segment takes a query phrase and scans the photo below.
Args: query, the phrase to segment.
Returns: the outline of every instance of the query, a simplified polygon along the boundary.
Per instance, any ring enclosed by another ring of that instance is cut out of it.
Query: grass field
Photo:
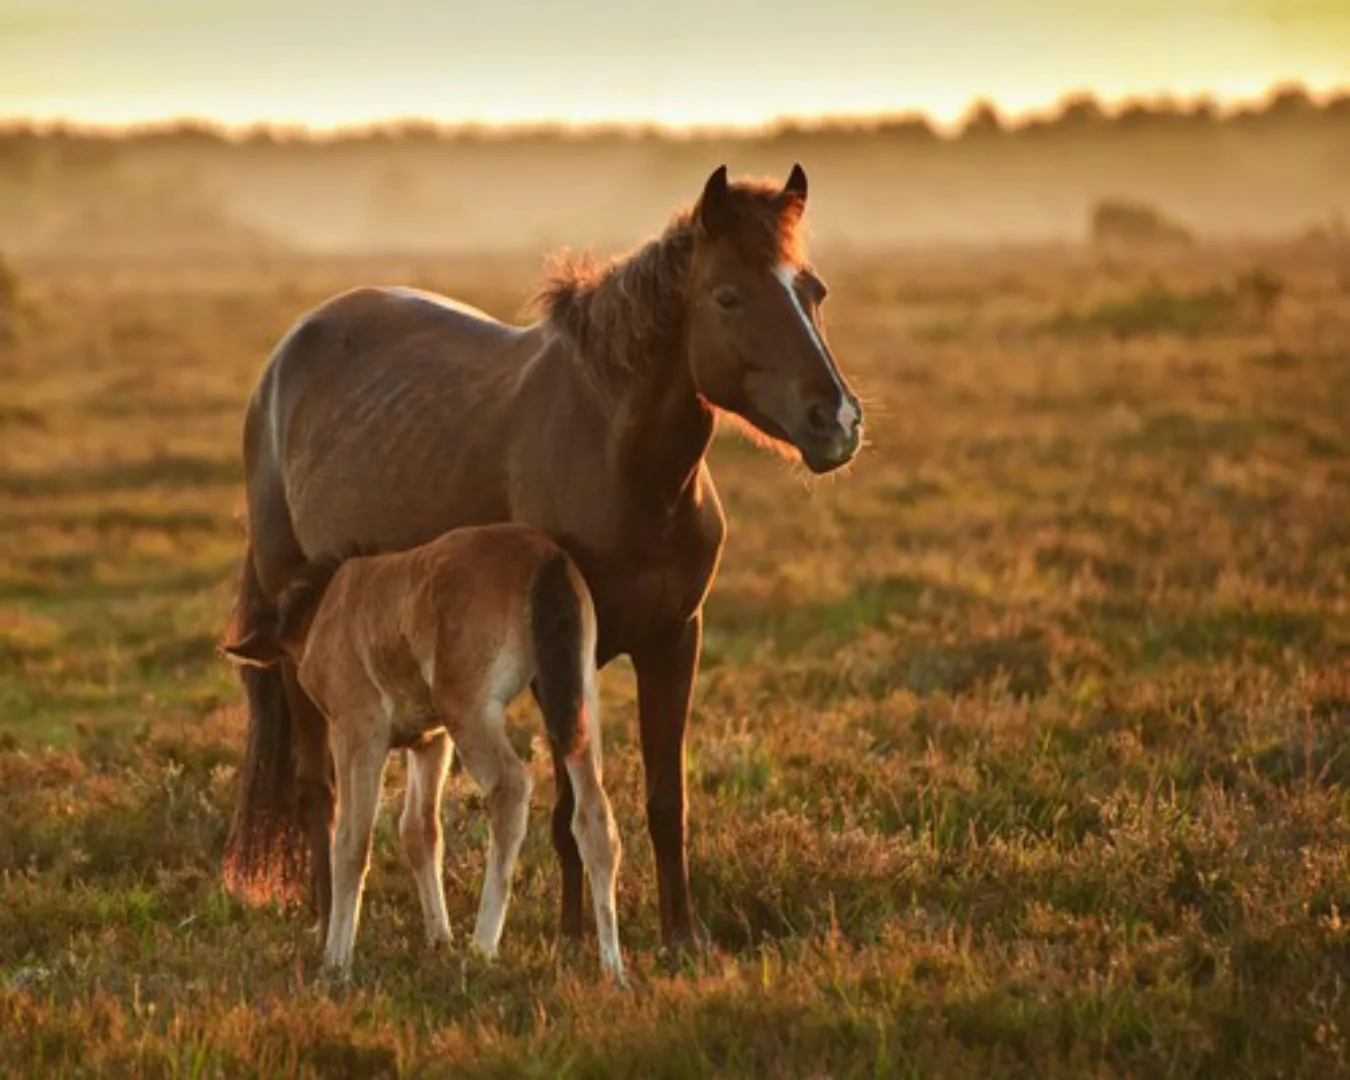
[[[535,263],[20,266],[22,294],[0,351],[0,1070],[16,1076],[1144,1076],[1345,1075],[1350,1061],[1350,262],[1344,254],[1234,250],[1151,267],[1064,254],[822,258],[834,350],[868,403],[870,444],[849,473],[819,482],[727,435],[712,456],[732,529],[712,601],[690,745],[691,885],[712,946],[678,965],[660,954],[655,881],[645,830],[631,670],[617,663],[605,673],[607,776],[628,851],[620,882],[620,925],[635,977],[629,994],[601,981],[593,940],[575,954],[554,942],[558,880],[546,824],[551,770],[535,749],[536,798],[500,962],[489,967],[466,955],[485,847],[485,821],[465,777],[446,845],[454,952],[423,956],[417,899],[384,810],[351,989],[315,987],[318,946],[299,914],[242,907],[222,891],[218,874],[242,736],[241,693],[215,651],[241,541],[238,435],[243,403],[269,347],[304,307],[356,281],[399,281],[443,289],[506,317],[520,309],[536,273]],[[539,725],[522,706],[518,745],[530,754]]]

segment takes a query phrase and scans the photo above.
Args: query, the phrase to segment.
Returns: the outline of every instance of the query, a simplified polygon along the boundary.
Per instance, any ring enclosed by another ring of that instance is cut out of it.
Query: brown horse
[[[574,558],[591,590],[598,619],[598,663],[627,653],[637,675],[639,724],[664,942],[687,943],[693,934],[686,854],[685,733],[700,650],[703,605],[720,559],[726,523],[705,459],[719,414],[733,414],[822,474],[850,461],[861,442],[861,408],[834,364],[818,314],[826,287],[806,263],[798,232],[808,190],[799,164],[784,185],[728,181],[725,166],[713,172],[695,206],[629,257],[602,268],[572,265],[544,287],[540,322],[517,328],[440,297],[412,290],[361,288],[335,297],[302,318],[276,347],[250,400],[243,432],[249,535],[234,637],[243,638],[305,559],[356,543],[387,550],[410,548],[455,527],[509,521],[531,524],[555,539]],[[327,726],[286,663],[280,669],[246,669],[250,733],[227,860],[227,880],[240,892],[292,892],[310,851],[314,902],[325,934],[331,887],[327,855],[334,813]],[[570,826],[574,804],[563,761],[556,757],[552,838],[562,866],[562,932],[573,937],[581,932],[582,864]]]
[[[571,828],[591,883],[602,965],[622,982],[625,974],[616,925],[615,882],[622,851],[609,800],[603,790],[595,651],[597,628],[592,600],[580,573],[563,551],[539,531],[512,523],[457,529],[412,550],[367,557],[329,557],[307,565],[279,597],[274,626],[258,626],[224,649],[233,659],[266,668],[286,661],[294,665],[299,684],[327,717],[336,775],[336,827],[331,849],[333,900],[325,948],[325,965],[339,974],[350,970],[384,769],[390,749],[406,746],[408,781],[400,831],[418,886],[429,940],[433,945],[451,941],[442,881],[443,842],[439,809],[452,745],[483,793],[489,814],[490,844],[474,944],[488,958],[496,954],[510,897],[514,865],[525,834],[531,781],[505,734],[505,709],[533,681],[554,754],[564,760],[576,806]]]

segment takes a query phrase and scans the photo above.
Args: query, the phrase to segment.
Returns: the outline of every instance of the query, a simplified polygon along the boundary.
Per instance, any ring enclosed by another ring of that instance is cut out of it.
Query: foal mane
[[[699,228],[696,205],[678,210],[662,233],[630,253],[604,262],[587,253],[575,258],[561,255],[534,300],[546,323],[572,346],[589,373],[606,386],[616,375],[637,371],[641,362],[680,342],[687,303],[687,285]],[[736,182],[727,189],[727,239],[747,257],[769,269],[781,263],[800,264],[803,256],[797,229],[801,205],[783,206],[777,183],[757,180]]]

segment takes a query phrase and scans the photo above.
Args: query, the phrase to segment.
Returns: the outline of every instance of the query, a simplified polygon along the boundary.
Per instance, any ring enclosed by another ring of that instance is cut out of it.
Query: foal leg
[[[364,734],[356,737],[339,732],[334,739],[334,758],[337,783],[337,820],[332,853],[333,900],[325,953],[325,967],[344,974],[349,971],[360,915],[361,896],[368,867],[372,835],[387,756],[387,741]]]
[[[457,734],[457,747],[467,769],[484,795],[489,814],[490,840],[484,883],[474,937],[477,949],[490,959],[497,954],[506,911],[510,901],[513,869],[526,829],[531,783],[529,776],[505,737],[503,712],[499,705],[480,710]]]
[[[451,743],[447,732],[441,730],[419,749],[407,751],[407,784],[404,808],[400,822],[400,834],[417,883],[428,939],[433,944],[451,942],[451,931],[446,910],[442,875],[444,848],[440,810],[445,781],[451,758]]]
[[[580,752],[566,759],[566,766],[575,796],[576,808],[572,828],[590,881],[602,966],[621,982],[625,981],[624,964],[618,938],[615,890],[617,872],[622,856],[622,846],[610,803],[603,788],[598,710],[593,691],[587,691],[587,704],[590,722],[587,742]]]

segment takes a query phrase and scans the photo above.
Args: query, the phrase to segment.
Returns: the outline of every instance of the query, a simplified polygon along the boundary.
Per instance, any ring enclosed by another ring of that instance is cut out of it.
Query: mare
[[[713,171],[693,206],[675,213],[665,230],[626,257],[604,265],[572,262],[549,279],[539,294],[540,319],[513,326],[440,296],[402,288],[360,288],[338,295],[301,317],[275,348],[248,402],[243,435],[248,534],[233,633],[236,641],[262,620],[301,564],[354,543],[383,550],[412,548],[456,527],[510,521],[530,525],[552,537],[576,562],[592,594],[598,622],[597,663],[627,654],[635,667],[648,829],[656,861],[662,939],[673,947],[694,939],[686,847],[685,742],[701,642],[703,606],[724,548],[725,519],[705,458],[719,418],[729,416],[819,474],[848,464],[861,444],[862,408],[835,364],[820,317],[826,287],[805,258],[800,228],[807,200],[807,175],[797,164],[785,183],[729,181],[725,165]],[[249,730],[225,867],[226,882],[239,893],[295,896],[309,866],[311,897],[325,936],[331,900],[330,842],[335,801],[327,724],[287,661],[272,668],[244,668]],[[580,936],[583,892],[582,863],[571,827],[574,807],[564,759],[556,755],[552,840],[561,864],[561,931]]]

